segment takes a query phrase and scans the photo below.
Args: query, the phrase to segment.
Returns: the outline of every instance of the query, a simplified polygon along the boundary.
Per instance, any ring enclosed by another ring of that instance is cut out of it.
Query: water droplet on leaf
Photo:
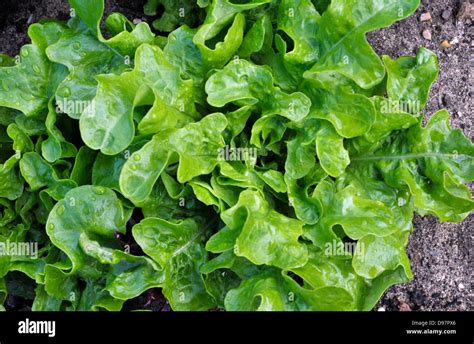
[[[94,190],[95,193],[99,195],[103,195],[105,193],[105,189],[102,187],[95,187]]]
[[[57,214],[61,216],[62,215],[63,215],[65,210],[64,206],[58,206],[57,210]]]
[[[68,87],[64,87],[62,91],[62,93],[63,97],[67,97],[71,95],[71,92],[69,88]]]

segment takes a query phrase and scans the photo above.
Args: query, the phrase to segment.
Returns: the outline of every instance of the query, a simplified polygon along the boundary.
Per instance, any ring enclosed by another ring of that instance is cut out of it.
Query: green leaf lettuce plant
[[[67,23],[50,19],[30,26],[28,33],[32,43],[24,46],[16,59],[0,55],[0,265],[0,302],[8,296],[29,300],[33,310],[121,310],[127,301],[158,287],[175,311],[204,311],[217,308],[233,311],[273,310],[278,311],[371,310],[389,285],[408,282],[413,276],[405,249],[410,235],[414,213],[437,216],[441,221],[461,222],[474,208],[468,184],[474,179],[474,145],[460,131],[450,128],[448,111],[440,110],[423,125],[423,110],[439,70],[436,55],[422,47],[414,57],[378,57],[366,40],[366,33],[390,25],[414,13],[420,0],[272,0],[148,1],[144,12],[149,15],[164,12],[154,24],[156,35],[145,22],[135,25],[119,13],[110,14],[102,24],[104,1],[70,0],[72,17]],[[5,254],[6,249],[26,243],[36,249],[37,255]]]

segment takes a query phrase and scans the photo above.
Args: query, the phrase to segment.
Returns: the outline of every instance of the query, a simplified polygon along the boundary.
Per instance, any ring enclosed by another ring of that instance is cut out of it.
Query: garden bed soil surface
[[[453,127],[460,128],[472,141],[474,134],[473,117],[474,95],[471,54],[474,48],[474,31],[472,14],[465,13],[460,16],[461,3],[465,0],[423,0],[421,6],[413,16],[396,24],[389,28],[376,31],[368,34],[368,39],[378,53],[396,57],[416,54],[417,48],[423,46],[436,52],[439,58],[440,72],[438,81],[433,86],[425,113],[426,119],[439,109],[447,108],[452,115],[451,123]],[[415,231],[411,234],[408,250],[414,276],[413,281],[407,284],[390,287],[375,309],[393,311],[436,311],[472,310],[471,289],[472,243],[474,224],[474,214],[458,224],[441,223],[433,217],[415,217]],[[16,55],[22,45],[29,43],[27,32],[28,25],[44,18],[54,18],[65,20],[69,17],[69,7],[66,0],[3,0],[0,6],[0,53]],[[117,11],[123,13],[131,20],[136,19],[152,22],[154,18],[144,16],[143,11],[144,0],[106,0],[106,13]],[[152,290],[125,305],[126,310],[144,307],[154,310],[170,310],[159,290]],[[431,20],[422,21],[420,16],[427,13],[431,14]],[[445,40],[450,41],[451,48],[443,48],[440,43]],[[430,32],[431,40],[427,39],[426,29]],[[12,309],[22,309],[13,305]]]

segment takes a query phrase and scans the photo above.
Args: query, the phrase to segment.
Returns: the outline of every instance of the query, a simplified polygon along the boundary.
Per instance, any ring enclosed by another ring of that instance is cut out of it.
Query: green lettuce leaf
[[[319,72],[335,71],[353,80],[362,88],[370,88],[381,82],[385,75],[385,71],[382,62],[367,42],[365,37],[366,33],[389,25],[408,16],[415,11],[419,4],[419,0],[361,0],[333,0],[326,11],[319,20],[319,28],[316,39],[319,43],[319,59],[311,69],[305,73],[305,77],[316,77]]]

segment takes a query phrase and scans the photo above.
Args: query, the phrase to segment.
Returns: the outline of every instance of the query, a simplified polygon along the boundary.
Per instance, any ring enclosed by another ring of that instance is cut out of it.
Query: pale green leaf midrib
[[[431,158],[450,159],[457,160],[460,158],[473,159],[474,157],[464,154],[452,154],[432,152],[425,152],[423,153],[403,154],[397,155],[363,156],[352,158],[350,160],[354,162],[359,161],[367,161],[390,160],[399,160],[412,159]]]

